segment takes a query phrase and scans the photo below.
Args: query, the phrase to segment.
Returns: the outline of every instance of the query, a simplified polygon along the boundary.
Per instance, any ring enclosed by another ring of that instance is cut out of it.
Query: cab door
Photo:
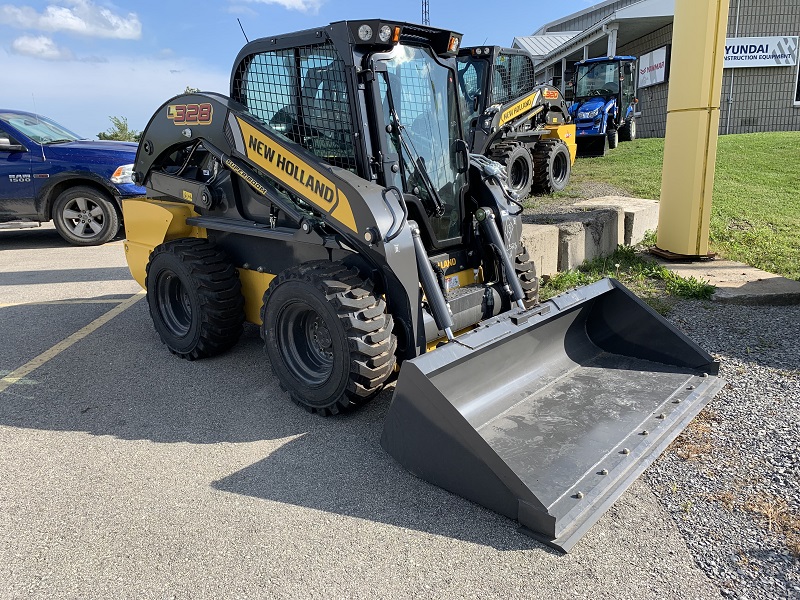
[[[635,76],[637,71],[635,62],[626,62],[622,64],[620,76],[621,85],[620,88],[622,104],[621,107],[621,118],[629,118],[628,112],[635,110],[633,106],[635,100],[636,86]]]
[[[35,192],[31,169],[31,156],[27,146],[23,142],[15,131],[0,121],[0,220],[9,220],[26,217],[36,217],[36,210],[34,204]]]

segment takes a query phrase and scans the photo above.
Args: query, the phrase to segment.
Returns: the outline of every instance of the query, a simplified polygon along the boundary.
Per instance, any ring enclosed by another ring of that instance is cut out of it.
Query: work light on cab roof
[[[391,47],[402,41],[429,45],[435,53],[443,55],[454,55],[459,50],[462,34],[406,23],[394,23],[377,20],[353,21],[348,23],[354,42],[359,46],[363,45]]]

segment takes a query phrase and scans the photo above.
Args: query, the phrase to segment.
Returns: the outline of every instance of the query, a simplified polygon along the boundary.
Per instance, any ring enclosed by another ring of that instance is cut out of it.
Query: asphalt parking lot
[[[128,272],[121,240],[93,248],[68,247],[51,227],[0,231],[0,449],[0,598],[173,598],[350,597],[647,598],[719,598],[719,590],[696,566],[676,525],[645,482],[636,482],[568,555],[562,555],[517,532],[515,523],[411,476],[380,449],[379,438],[392,389],[353,415],[324,419],[294,406],[273,377],[256,329],[251,327],[231,353],[210,360],[187,362],[174,357],[162,346],[151,324],[143,294]]]

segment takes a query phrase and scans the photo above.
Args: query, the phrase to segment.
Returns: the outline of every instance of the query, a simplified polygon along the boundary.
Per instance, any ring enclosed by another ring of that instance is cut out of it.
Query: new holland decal
[[[532,108],[538,96],[539,92],[537,91],[524,98],[507,109],[502,114],[498,125],[501,126],[526,112]]]
[[[343,192],[328,178],[318,170],[293,153],[281,144],[267,136],[237,116],[237,121],[243,135],[247,158],[252,161],[290,190],[292,190],[343,225],[354,232],[358,231],[349,201]]]

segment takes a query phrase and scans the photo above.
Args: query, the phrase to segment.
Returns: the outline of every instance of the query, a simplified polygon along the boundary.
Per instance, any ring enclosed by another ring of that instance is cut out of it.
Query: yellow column
[[[724,49],[728,18],[729,0],[676,0],[672,43],[665,143],[657,243],[659,249],[686,256],[704,256],[708,254],[708,239],[717,145]]]

